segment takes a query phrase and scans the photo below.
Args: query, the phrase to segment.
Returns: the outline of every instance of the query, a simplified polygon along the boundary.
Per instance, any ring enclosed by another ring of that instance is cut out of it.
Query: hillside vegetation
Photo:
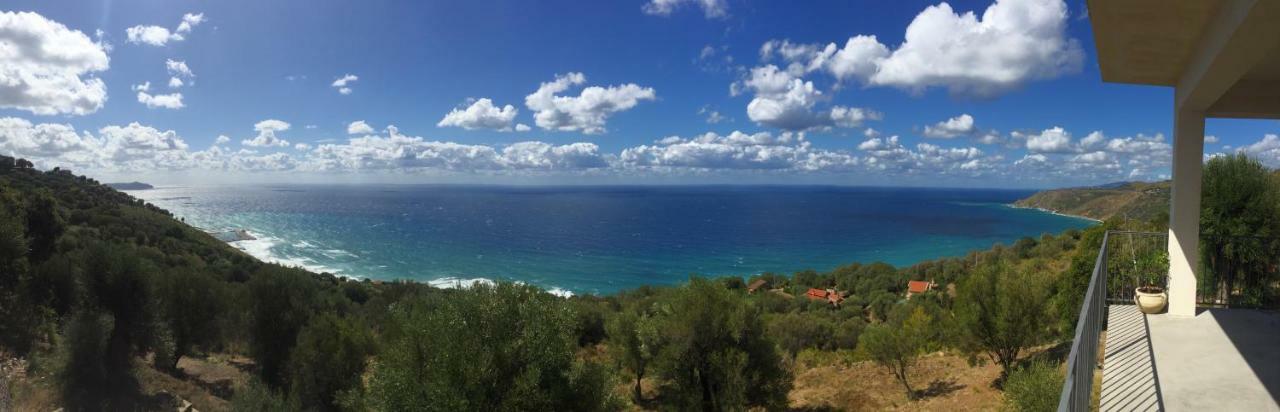
[[[1056,189],[1041,191],[1027,198],[1016,201],[1014,205],[1020,207],[1037,208],[1068,215],[1080,216],[1098,220],[1118,219],[1136,221],[1152,221],[1167,216],[1170,196],[1170,181],[1150,182],[1129,182],[1093,187]]]
[[[708,279],[695,276],[681,285],[645,287],[606,296],[558,297],[532,286],[504,283],[447,291],[412,282],[358,281],[263,263],[135,198],[65,170],[40,171],[23,162],[0,158],[0,410],[170,410],[189,401],[200,410],[562,410],[929,409],[997,410],[1012,388],[1049,388],[1041,393],[1009,394],[1008,399],[1054,398],[1060,373],[1020,373],[1027,358],[1061,363],[1061,343],[1070,333],[1104,227],[1020,239],[1012,244],[901,268],[882,263],[851,264],[831,270]],[[811,289],[832,290],[844,299],[839,305],[807,297]],[[932,280],[936,289],[906,297],[908,280]],[[746,286],[760,279],[768,284],[752,293]]]

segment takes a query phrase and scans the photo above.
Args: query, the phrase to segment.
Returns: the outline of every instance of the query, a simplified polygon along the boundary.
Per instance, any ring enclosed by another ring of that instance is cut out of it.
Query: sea
[[[448,185],[244,185],[238,186],[174,186],[129,192],[263,260],[351,277],[385,280],[410,279],[448,288],[502,279],[533,284],[558,294],[604,294],[645,285],[676,284],[692,276],[748,276],[765,272],[788,273],[808,269],[823,271],[854,262],[885,262],[899,266],[986,249],[997,243],[1010,244],[1020,238],[1092,226],[1091,220],[1014,207],[1009,204],[1034,192],[1023,190],[899,188],[820,186],[583,186],[547,187]]]

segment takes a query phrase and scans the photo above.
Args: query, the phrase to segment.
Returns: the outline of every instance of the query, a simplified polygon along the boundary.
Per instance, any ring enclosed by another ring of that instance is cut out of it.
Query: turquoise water
[[[516,280],[570,293],[607,293],[646,284],[668,284],[685,280],[690,274],[746,276],[767,271],[788,273],[805,269],[828,270],[845,263],[882,261],[901,266],[945,256],[957,256],[1001,242],[1008,244],[1019,238],[1091,226],[1091,221],[1005,205],[1032,192],[1007,190],[829,187],[802,186],[526,187],[426,185],[345,186],[289,185],[241,187],[170,187],[129,193],[172,211],[187,222],[210,231],[246,230],[258,239],[231,243],[261,259],[354,277],[381,279],[411,279],[448,285],[488,279]]]

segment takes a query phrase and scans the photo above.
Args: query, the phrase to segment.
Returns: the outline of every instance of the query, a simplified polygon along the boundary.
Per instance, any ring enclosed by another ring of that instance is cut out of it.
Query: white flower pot
[[[1145,292],[1140,288],[1135,288],[1135,302],[1143,313],[1148,314],[1155,314],[1163,311],[1167,303],[1167,293],[1162,288],[1158,293],[1150,292]]]

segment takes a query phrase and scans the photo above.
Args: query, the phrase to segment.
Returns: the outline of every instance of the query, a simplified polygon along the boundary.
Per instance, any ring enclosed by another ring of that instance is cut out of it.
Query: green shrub
[[[1057,408],[1062,388],[1064,377],[1055,364],[1043,361],[1038,361],[1023,366],[1012,373],[1007,380],[1004,386],[1006,401],[1010,409],[1021,412],[1029,412],[1052,411]]]
[[[74,315],[66,325],[58,355],[55,378],[63,403],[67,410],[73,411],[106,409],[105,403],[113,385],[112,374],[105,366],[103,360],[107,355],[107,339],[114,325],[110,316],[96,313],[84,312]]]
[[[325,314],[316,317],[299,332],[296,346],[289,360],[289,385],[293,401],[306,410],[338,410],[338,393],[358,386],[368,358],[373,350],[373,341],[367,328],[353,320]]]
[[[299,410],[296,404],[291,403],[287,398],[273,391],[261,381],[256,380],[237,392],[231,400],[231,410],[238,411],[271,412],[286,412]]]
[[[613,384],[609,376],[575,358],[577,339],[573,332],[574,316],[563,300],[534,287],[509,283],[476,286],[444,295],[428,295],[396,306],[393,326],[386,335],[392,339],[384,343],[370,382],[368,404],[375,410],[601,410],[617,407],[610,390]]]

